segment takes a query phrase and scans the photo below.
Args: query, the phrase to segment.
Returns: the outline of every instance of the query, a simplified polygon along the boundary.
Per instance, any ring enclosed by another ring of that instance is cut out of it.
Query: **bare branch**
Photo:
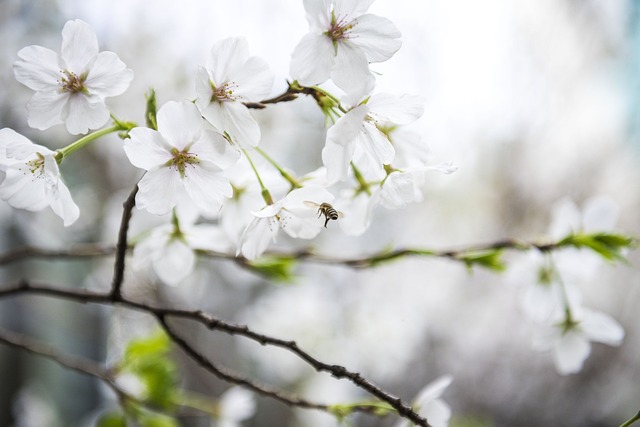
[[[0,329],[0,342],[50,359],[62,366],[84,374],[92,376],[97,378],[104,382],[112,388],[115,387],[107,371],[94,361],[80,357],[67,355],[63,354],[53,347],[20,334],[3,329]]]
[[[122,285],[124,278],[125,260],[127,249],[127,237],[130,219],[132,215],[132,211],[135,205],[135,198],[138,191],[138,186],[137,183],[123,204],[123,210],[116,248],[116,258],[114,264],[114,273],[112,281],[112,286],[111,295],[113,302],[122,299]]]
[[[326,411],[330,410],[328,405],[314,403],[291,395],[287,395],[280,391],[275,389],[255,382],[243,377],[238,374],[214,364],[205,356],[200,353],[175,331],[168,323],[166,318],[166,314],[158,314],[156,317],[170,338],[191,358],[206,370],[212,373],[217,377],[227,382],[245,387],[259,394],[273,398],[286,404],[309,409],[316,409]]]
[[[244,386],[260,394],[268,396],[292,406],[329,411],[330,405],[314,403],[253,382],[237,374],[218,367],[197,351],[175,332],[167,322],[167,317],[175,317],[193,320],[202,324],[212,330],[217,330],[232,335],[239,335],[265,345],[269,345],[285,349],[292,352],[319,372],[328,372],[334,377],[347,379],[366,392],[388,404],[402,416],[421,426],[430,426],[427,422],[397,397],[391,395],[357,373],[352,372],[341,366],[327,364],[318,360],[300,348],[296,342],[283,340],[254,332],[244,325],[235,325],[216,318],[210,314],[200,311],[190,311],[171,308],[157,307],[123,298],[114,301],[110,293],[100,293],[77,289],[63,289],[45,285],[32,284],[22,280],[19,284],[0,289],[0,298],[22,294],[38,294],[85,303],[94,303],[112,305],[120,305],[152,314],[156,317],[177,345],[198,363],[213,374],[226,381]],[[372,412],[373,407],[365,405],[349,406],[353,412]]]

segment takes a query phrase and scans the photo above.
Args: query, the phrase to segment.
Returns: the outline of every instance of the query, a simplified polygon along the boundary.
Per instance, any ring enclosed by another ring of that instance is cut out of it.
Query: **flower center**
[[[200,163],[200,161],[197,155],[184,151],[179,151],[174,147],[171,152],[174,157],[168,163],[168,168],[175,168],[180,174],[184,178],[186,174],[187,167]]]
[[[332,15],[331,24],[329,30],[325,33],[332,41],[334,45],[341,40],[349,38],[349,31],[355,26],[356,20],[348,20],[348,16],[342,17],[336,17],[335,13],[336,12],[332,11]]]
[[[86,88],[84,84],[87,77],[86,73],[84,73],[79,76],[71,71],[65,70],[61,70],[62,76],[58,82],[64,92],[65,91],[74,94],[80,92],[86,92]]]
[[[234,91],[237,90],[238,86],[235,82],[229,82],[224,84],[217,88],[212,81],[211,83],[211,87],[213,91],[211,98],[211,102],[217,101],[220,102],[231,101],[235,101],[239,99],[239,97],[234,95]]]
[[[24,165],[27,167],[20,167],[20,169],[25,175],[30,174],[32,175],[34,179],[40,179],[44,174],[44,157],[41,153],[36,153],[37,158],[27,161]]]

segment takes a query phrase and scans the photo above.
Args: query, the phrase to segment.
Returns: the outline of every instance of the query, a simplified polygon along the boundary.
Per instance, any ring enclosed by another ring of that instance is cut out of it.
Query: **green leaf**
[[[142,427],[179,427],[178,421],[173,418],[164,415],[158,414],[152,414],[154,415],[149,414],[139,420]]]
[[[124,414],[116,412],[109,412],[101,415],[96,424],[96,427],[126,427],[126,420]]]
[[[475,266],[478,266],[489,269],[494,271],[501,272],[506,269],[506,265],[502,259],[502,251],[497,249],[495,250],[490,250],[478,252],[473,252],[467,253],[457,256],[458,259],[464,262],[467,268],[471,269]]]
[[[137,376],[144,385],[145,391],[144,398],[153,404],[165,409],[173,407],[173,396],[177,393],[178,373],[175,364],[170,357],[170,341],[168,337],[162,330],[150,337],[131,341],[126,348],[124,357],[119,366],[120,370],[132,373]]]
[[[157,123],[156,116],[157,112],[156,97],[155,91],[152,87],[147,95],[145,96],[146,100],[146,111],[145,115],[146,123],[147,127],[157,131]]]
[[[618,234],[602,232],[596,233],[586,233],[572,234],[564,238],[559,242],[559,246],[572,246],[578,248],[585,248],[590,249],[609,261],[624,261],[625,259],[622,253],[623,249],[637,246],[637,241],[629,236]]]
[[[295,277],[293,270],[297,263],[296,257],[288,256],[283,256],[271,255],[262,257],[257,260],[249,262],[248,265],[253,271],[268,279],[284,283],[291,283],[294,281]]]

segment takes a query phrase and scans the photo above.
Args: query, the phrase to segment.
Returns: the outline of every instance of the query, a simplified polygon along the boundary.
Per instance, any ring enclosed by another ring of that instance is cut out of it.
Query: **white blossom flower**
[[[624,337],[624,331],[620,324],[609,315],[582,307],[577,306],[571,307],[570,313],[566,310],[558,310],[557,314],[545,329],[537,331],[533,341],[534,349],[541,351],[551,351],[556,368],[560,374],[565,375],[579,372],[583,366],[584,362],[591,352],[591,341],[603,343],[612,346],[620,345]]]
[[[402,170],[393,171],[388,175],[378,190],[380,194],[380,203],[388,209],[399,209],[403,208],[409,203],[419,202],[423,200],[423,196],[421,188],[426,180],[426,173],[430,171],[437,171],[446,174],[452,173],[458,169],[449,163],[442,164],[409,168]]]
[[[301,84],[308,86],[322,83],[331,77],[336,85],[349,94],[353,89],[364,92],[372,86],[374,78],[369,69],[369,62],[383,62],[390,58],[401,47],[400,33],[392,22],[385,18],[366,13],[373,0],[304,0],[307,21],[310,26],[310,32],[304,36],[294,50],[290,67],[290,75]]]
[[[216,421],[212,423],[212,427],[236,427],[240,426],[242,421],[248,419],[254,415],[256,410],[256,403],[252,393],[239,387],[233,387],[223,393],[218,402],[217,408]]]
[[[280,200],[264,208],[258,212],[252,212],[255,217],[245,230],[242,239],[241,253],[246,259],[253,260],[260,256],[266,249],[270,242],[276,238],[279,228],[283,229],[288,235],[294,238],[311,239],[317,236],[323,227],[323,221],[318,219],[317,210],[306,202],[311,202],[319,205],[323,203],[331,203],[335,197],[328,191],[320,187],[309,186],[293,190]]]
[[[257,146],[260,139],[260,128],[243,102],[252,101],[260,101],[268,95],[272,87],[273,75],[266,62],[258,57],[249,57],[248,45],[246,39],[239,37],[224,39],[213,44],[206,68],[201,66],[197,70],[196,87],[197,96],[196,104],[207,121],[220,130],[226,132],[234,142],[245,148]]]
[[[0,199],[7,201],[14,208],[39,211],[50,205],[55,214],[63,219],[64,225],[68,226],[75,222],[79,216],[79,208],[74,202],[68,189],[62,180],[55,156],[55,152],[43,146],[35,144],[25,137],[8,128],[0,129],[0,171],[4,176],[0,185]]]
[[[66,22],[62,32],[62,46],[60,55],[49,49],[34,45],[26,47],[18,52],[19,60],[14,63],[14,73],[17,80],[36,92],[27,106],[29,113],[28,122],[31,127],[43,130],[64,122],[68,131],[73,134],[85,133],[90,129],[96,129],[105,124],[109,118],[109,112],[105,105],[105,98],[122,94],[128,87],[133,77],[133,71],[128,69],[115,53],[107,51],[99,52],[95,31],[86,23],[80,20]]]
[[[219,217],[220,225],[230,239],[234,242],[236,247],[240,247],[244,230],[255,217],[251,212],[261,209],[265,204],[261,194],[261,189],[253,171],[246,157],[242,156],[232,169],[226,171],[234,191],[233,197],[225,203]],[[256,159],[254,164],[260,171],[261,181],[275,194],[280,194],[287,191],[289,185],[272,167],[261,171],[260,164],[260,159]]]
[[[407,95],[375,94],[367,101],[350,110],[342,117],[328,130],[326,143],[322,153],[322,160],[328,171],[329,181],[343,180],[347,175],[351,161],[357,159],[358,166],[363,168],[365,172],[383,173],[382,168],[384,164],[390,164],[394,157],[395,151],[386,134],[376,126],[383,123],[407,124],[419,118],[423,114],[422,97]]]
[[[199,209],[206,212],[216,212],[221,208],[224,198],[232,196],[233,192],[228,180],[221,170],[236,162],[240,155],[223,136],[215,132],[203,129],[203,121],[197,108],[192,102],[170,102],[161,107],[157,114],[158,131],[139,127],[131,130],[129,139],[124,141],[124,151],[133,165],[147,171],[138,184],[139,191],[136,197],[136,205],[140,208],[159,215],[168,213],[184,197],[190,198]]]
[[[182,209],[171,223],[162,225],[153,229],[142,241],[135,245],[133,252],[132,268],[139,271],[151,266],[158,277],[167,285],[176,286],[193,272],[196,260],[195,250],[209,250],[219,252],[229,252],[231,248],[231,243],[222,230],[217,226],[209,224],[194,224],[198,217],[196,212],[185,213]]]
[[[418,394],[412,406],[415,411],[426,419],[432,427],[447,427],[451,414],[451,410],[447,403],[440,398],[445,389],[450,385],[453,379],[449,374],[441,377],[424,387]],[[394,427],[408,427],[412,424],[408,421],[403,419],[398,422]]]

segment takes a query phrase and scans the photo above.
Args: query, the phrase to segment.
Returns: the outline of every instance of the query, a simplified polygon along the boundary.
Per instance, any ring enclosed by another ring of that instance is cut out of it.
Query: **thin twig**
[[[0,329],[0,342],[50,359],[62,366],[84,374],[92,376],[97,378],[104,382],[112,388],[116,387],[113,383],[106,370],[102,368],[94,361],[80,357],[63,354],[53,347],[49,345],[14,332],[9,331],[5,329]]]
[[[286,404],[308,409],[316,409],[325,411],[329,411],[329,406],[324,404],[318,404],[287,394],[275,389],[255,382],[227,369],[217,366],[205,356],[199,352],[174,330],[168,323],[166,319],[166,315],[160,314],[156,316],[170,338],[191,358],[205,369],[224,381],[245,387],[259,394],[273,398]]]

